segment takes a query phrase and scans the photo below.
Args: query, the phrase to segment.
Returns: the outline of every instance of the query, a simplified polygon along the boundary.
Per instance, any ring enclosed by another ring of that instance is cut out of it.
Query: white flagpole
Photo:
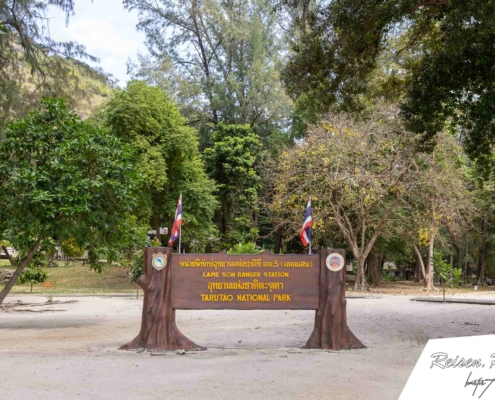
[[[179,227],[179,241],[178,252],[180,255],[181,251],[181,236],[182,224],[180,224]]]
[[[309,249],[308,254],[311,255],[311,240],[309,243]]]
[[[181,254],[181,245],[182,227],[182,222],[179,226],[179,240],[178,253]],[[181,210],[181,220],[182,218],[182,193],[180,194]]]

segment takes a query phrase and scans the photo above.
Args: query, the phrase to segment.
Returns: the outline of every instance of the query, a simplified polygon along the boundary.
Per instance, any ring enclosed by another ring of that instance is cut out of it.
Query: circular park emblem
[[[339,271],[344,267],[345,263],[343,256],[337,253],[332,253],[326,257],[326,265],[329,270],[334,272],[338,272]]]
[[[165,254],[159,253],[155,253],[157,254],[153,254],[152,265],[157,271],[164,269],[167,263],[167,255]]]

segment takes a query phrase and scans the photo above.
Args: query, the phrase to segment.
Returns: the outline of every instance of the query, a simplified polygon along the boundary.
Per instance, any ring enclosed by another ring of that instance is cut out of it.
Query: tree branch
[[[6,246],[2,246],[2,248],[6,255],[12,266],[15,266],[16,265],[11,255],[10,255]]]
[[[449,2],[449,0],[424,0],[426,1],[421,1],[413,6],[409,11],[413,12],[422,7],[429,7],[447,5]]]

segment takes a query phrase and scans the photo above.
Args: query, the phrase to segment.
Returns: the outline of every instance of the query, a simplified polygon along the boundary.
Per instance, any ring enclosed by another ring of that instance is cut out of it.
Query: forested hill
[[[105,74],[103,71],[94,69],[87,64],[83,62],[71,60],[64,60],[73,70],[73,77],[70,84],[74,91],[75,111],[84,119],[90,116],[93,110],[103,103],[115,87],[115,83],[112,78]]]
[[[0,133],[8,122],[18,117],[22,117],[30,110],[36,108],[41,97],[50,96],[67,98],[71,106],[83,119],[88,118],[95,109],[108,97],[115,85],[112,77],[106,74],[101,70],[93,68],[84,62],[53,55],[41,59],[41,71],[33,69],[25,59],[21,50],[14,47],[10,49],[10,58],[16,62],[1,68],[2,74],[0,80]],[[13,50],[17,54],[12,54]]]

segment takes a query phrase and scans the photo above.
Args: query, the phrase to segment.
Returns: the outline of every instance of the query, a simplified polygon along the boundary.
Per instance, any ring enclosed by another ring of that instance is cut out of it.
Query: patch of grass
[[[9,260],[7,259],[0,259],[0,268],[6,268],[8,267],[12,268],[12,267]]]
[[[47,282],[55,282],[56,288],[43,288],[42,284],[33,285],[33,293],[40,294],[48,294],[76,293],[87,294],[110,293],[128,293],[136,290],[136,284],[131,284],[129,278],[129,269],[118,266],[105,266],[102,273],[98,273],[90,270],[89,266],[78,262],[73,262],[71,266],[66,266],[64,262],[59,262],[57,267],[46,267],[45,269],[48,273],[48,278]],[[30,293],[30,282],[23,285],[16,284],[10,293],[19,294]]]

